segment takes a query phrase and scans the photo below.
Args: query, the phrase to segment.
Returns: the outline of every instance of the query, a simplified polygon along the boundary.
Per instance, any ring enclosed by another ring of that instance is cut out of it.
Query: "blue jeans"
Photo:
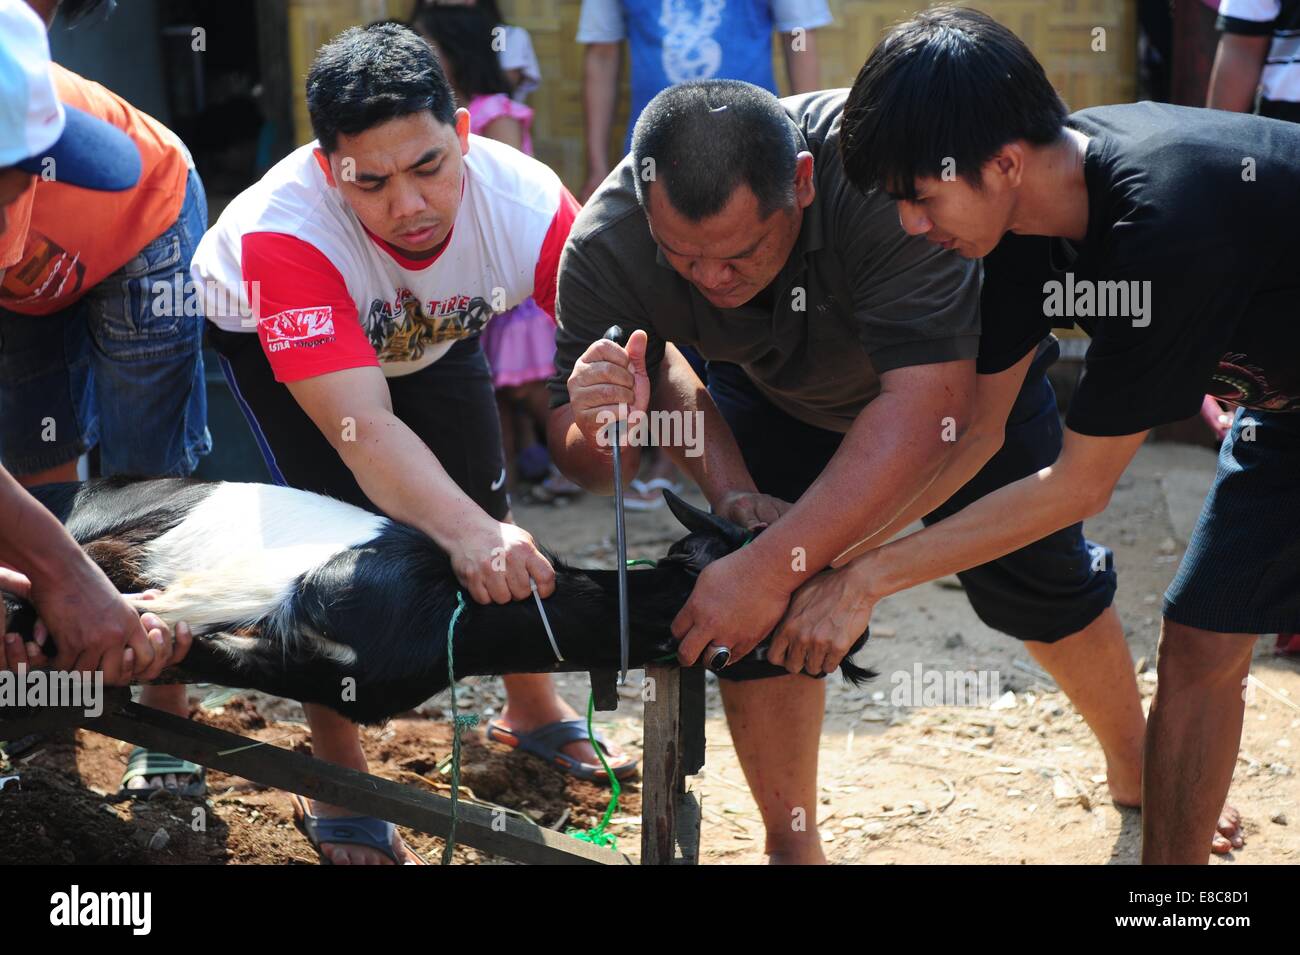
[[[19,476],[62,466],[99,444],[102,474],[189,475],[197,466],[199,458],[210,451],[202,344],[203,316],[186,313],[186,298],[173,290],[187,288],[191,256],[207,228],[207,202],[201,179],[191,170],[181,213],[169,228],[70,307],[49,315],[29,316],[0,309],[0,463]],[[165,297],[155,294],[161,282],[169,288]]]

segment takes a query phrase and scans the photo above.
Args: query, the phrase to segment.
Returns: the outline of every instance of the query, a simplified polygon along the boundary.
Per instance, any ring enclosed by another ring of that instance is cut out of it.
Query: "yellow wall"
[[[1050,78],[1072,109],[1134,99],[1136,80],[1136,0],[981,0],[975,4],[1017,32],[1045,64]],[[574,40],[581,0],[498,0],[507,21],[528,29],[543,70],[542,86],[529,99],[537,114],[532,136],[537,156],[555,169],[575,193],[584,179],[582,99],[582,49]],[[822,88],[850,85],[863,60],[889,25],[921,8],[921,4],[883,0],[829,0],[835,24],[816,32]],[[302,94],[303,80],[315,50],[327,39],[348,26],[388,16],[406,16],[411,0],[289,0],[291,59],[296,88],[295,129],[299,144],[312,138]],[[613,132],[611,156],[620,153],[627,112],[626,80]],[[1105,52],[1093,52],[1095,27],[1105,29]],[[774,40],[778,78],[785,92],[784,65]]]
[[[305,79],[316,50],[332,37],[348,27],[391,16],[406,16],[412,4],[405,2],[387,2],[383,0],[288,0],[289,51],[294,102],[294,120],[295,144],[300,145],[313,139],[305,101]]]

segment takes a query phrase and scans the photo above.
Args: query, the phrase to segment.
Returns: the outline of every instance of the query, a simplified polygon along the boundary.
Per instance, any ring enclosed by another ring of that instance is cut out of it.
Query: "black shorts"
[[[1165,596],[1164,617],[1173,622],[1212,632],[1255,634],[1300,631],[1300,472],[1300,413],[1238,409],[1231,431],[1221,446],[1216,477],[1179,568]]]
[[[423,441],[457,485],[492,518],[503,521],[509,511],[500,427],[491,375],[477,337],[458,342],[433,364],[412,374],[387,379],[393,412]],[[208,323],[209,341],[220,357],[221,368],[256,440],[275,483],[327,495],[378,513],[382,513],[365,495],[348,467],[283,384],[276,381],[256,334],[224,331]]]
[[[1078,523],[1007,555],[958,575],[974,611],[986,625],[1023,641],[1054,642],[1087,627],[1111,604],[1117,586],[1111,551],[1087,541]],[[843,435],[798,421],[763,398],[739,366],[710,362],[708,366],[708,390],[734,433],[758,491],[794,502],[814,482],[840,445]],[[973,479],[923,521],[932,524],[987,494],[1055,462],[1062,446],[1062,428],[1046,370],[1060,353],[1055,342],[1036,357],[1008,418],[1004,446]]]

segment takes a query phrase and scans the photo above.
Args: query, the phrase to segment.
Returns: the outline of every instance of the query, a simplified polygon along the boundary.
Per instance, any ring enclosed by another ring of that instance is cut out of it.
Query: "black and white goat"
[[[140,606],[171,622],[188,621],[196,638],[180,669],[191,679],[323,704],[360,723],[376,723],[413,707],[448,686],[447,625],[457,605],[458,584],[446,554],[423,532],[330,498],[281,486],[177,479],[108,479],[81,484],[48,485],[34,491],[124,594],[158,587],[163,596]],[[656,568],[629,573],[630,662],[635,667],[675,653],[670,628],[702,567],[740,547],[746,536],[744,529],[669,495],[668,504],[690,534],[674,543]],[[481,606],[467,599],[453,637],[455,672],[459,676],[545,671],[556,661],[534,600]],[[582,668],[615,668],[619,660],[616,572],[571,568],[550,555],[556,570],[556,592],[543,602],[565,663]],[[783,673],[757,652],[729,667],[730,674],[751,679]],[[33,611],[11,603],[11,629],[31,629]],[[845,660],[840,671],[857,685],[873,674]]]

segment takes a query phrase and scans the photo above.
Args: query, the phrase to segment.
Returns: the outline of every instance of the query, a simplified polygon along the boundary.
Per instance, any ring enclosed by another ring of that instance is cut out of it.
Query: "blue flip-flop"
[[[577,778],[589,781],[604,781],[606,774],[603,765],[585,763],[563,752],[562,747],[573,742],[590,740],[586,722],[583,718],[552,722],[528,733],[509,729],[494,720],[487,723],[486,735],[489,740],[505,744],[536,756],[554,764]],[[623,764],[615,764],[610,757],[610,746],[598,733],[593,744],[600,746],[611,763],[611,769],[617,779],[621,781],[635,774],[638,768],[638,759],[628,756]]]
[[[368,816],[322,817],[311,813],[308,801],[297,793],[289,793],[294,809],[296,826],[318,852],[322,864],[329,865],[333,864],[321,849],[322,843],[359,845],[379,851],[391,859],[396,866],[404,864],[393,848],[394,824],[377,818]],[[417,861],[413,864],[428,864],[407,845],[406,850]]]

